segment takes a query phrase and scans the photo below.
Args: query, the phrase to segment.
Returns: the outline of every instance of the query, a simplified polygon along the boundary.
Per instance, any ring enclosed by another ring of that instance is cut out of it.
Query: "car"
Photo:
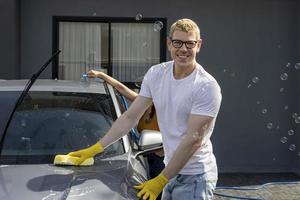
[[[0,200],[37,199],[49,200],[54,199],[86,199],[90,200],[97,199],[137,199],[136,191],[133,186],[141,183],[150,178],[146,158],[147,154],[162,147],[161,135],[155,131],[146,130],[141,135],[138,140],[133,140],[132,131],[105,149],[104,153],[97,155],[93,166],[53,166],[53,160],[56,154],[66,154],[71,151],[77,150],[94,144],[107,132],[114,122],[125,110],[122,98],[113,87],[103,82],[94,80],[85,81],[53,80],[37,80],[14,113],[13,109],[26,84],[27,80],[0,80],[0,135],[3,140],[0,162]],[[11,114],[13,114],[6,132],[5,128]]]

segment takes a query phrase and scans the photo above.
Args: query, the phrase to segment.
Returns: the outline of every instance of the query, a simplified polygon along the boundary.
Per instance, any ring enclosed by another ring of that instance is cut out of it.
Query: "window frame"
[[[166,61],[167,37],[167,18],[142,18],[141,20],[137,20],[132,17],[98,17],[90,16],[92,17],[76,16],[53,16],[52,22],[52,51],[53,53],[57,51],[59,47],[59,22],[76,22],[99,23],[108,23],[109,31],[109,35],[108,58],[108,66],[107,71],[108,75],[112,76],[111,57],[111,47],[112,43],[111,36],[111,23],[146,23],[153,24],[157,21],[161,21],[164,25],[160,31],[160,63]],[[52,79],[59,79],[59,72],[58,67],[59,59],[57,56],[52,63]],[[131,88],[138,88],[133,82],[122,82],[126,85]]]

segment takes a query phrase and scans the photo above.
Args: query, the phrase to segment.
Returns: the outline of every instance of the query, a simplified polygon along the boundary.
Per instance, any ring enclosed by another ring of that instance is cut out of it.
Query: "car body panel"
[[[60,166],[55,166],[51,164],[25,165],[0,165],[0,200],[23,199],[70,199],[75,200],[79,199],[83,200],[98,199],[136,199],[136,192],[133,186],[146,180],[147,177],[140,175],[146,173],[146,171],[138,171],[144,169],[143,164],[135,161],[135,160],[127,157],[131,155],[131,152],[123,155],[105,159],[96,159],[95,165],[88,167]],[[133,170],[133,165],[136,170]]]

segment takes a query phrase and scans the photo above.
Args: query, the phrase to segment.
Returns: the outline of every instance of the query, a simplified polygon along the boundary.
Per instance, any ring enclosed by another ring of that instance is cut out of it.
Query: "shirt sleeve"
[[[152,98],[152,96],[150,86],[151,82],[152,68],[150,68],[145,75],[142,82],[141,89],[139,93],[139,95],[150,98]]]
[[[202,87],[197,88],[194,92],[192,105],[191,114],[208,116],[212,117],[216,117],[219,111],[222,99],[221,90],[217,82],[212,81],[207,83]]]

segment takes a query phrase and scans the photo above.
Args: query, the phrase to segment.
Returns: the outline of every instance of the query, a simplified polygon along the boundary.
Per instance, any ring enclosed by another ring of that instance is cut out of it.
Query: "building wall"
[[[300,151],[299,137],[300,131],[299,126],[291,116],[295,113],[299,113],[299,77],[300,71],[293,67],[296,62],[300,62],[299,21],[299,2],[295,0],[254,0],[250,1],[230,0],[209,0],[169,1],[154,0],[150,1],[125,0],[20,0],[20,13],[21,51],[20,68],[11,71],[6,68],[1,67],[1,78],[19,77],[18,70],[20,70],[20,78],[29,78],[48,58],[52,51],[52,16],[89,16],[114,17],[134,17],[139,12],[145,17],[166,17],[168,21],[168,28],[176,19],[185,17],[193,19],[199,24],[203,41],[203,45],[197,61],[217,79],[222,89],[223,101],[212,139],[220,172],[296,172],[300,167],[298,152]],[[2,33],[0,38],[15,45],[17,40],[17,28],[9,29],[13,35]],[[17,66],[13,62],[18,55],[13,47],[8,56],[0,55],[6,65]],[[42,78],[51,78],[51,66],[42,74]],[[18,23],[18,20],[9,19],[7,22],[4,16],[0,23]],[[5,6],[16,5],[18,1],[11,2],[7,0]],[[281,80],[280,76],[286,72],[288,76],[288,80]],[[296,151],[288,150],[291,144],[296,144]],[[296,133],[292,136],[287,134],[291,128]],[[18,15],[13,8],[10,15],[14,17]],[[289,140],[285,143],[280,142],[284,136]],[[0,46],[1,52],[5,49]]]
[[[20,14],[19,5],[19,0],[0,0],[0,25],[1,29],[0,34],[0,56],[1,60],[0,75],[0,79],[15,79],[20,78],[20,58],[19,60],[20,52],[20,43],[19,39],[20,35],[20,29],[19,18]]]

